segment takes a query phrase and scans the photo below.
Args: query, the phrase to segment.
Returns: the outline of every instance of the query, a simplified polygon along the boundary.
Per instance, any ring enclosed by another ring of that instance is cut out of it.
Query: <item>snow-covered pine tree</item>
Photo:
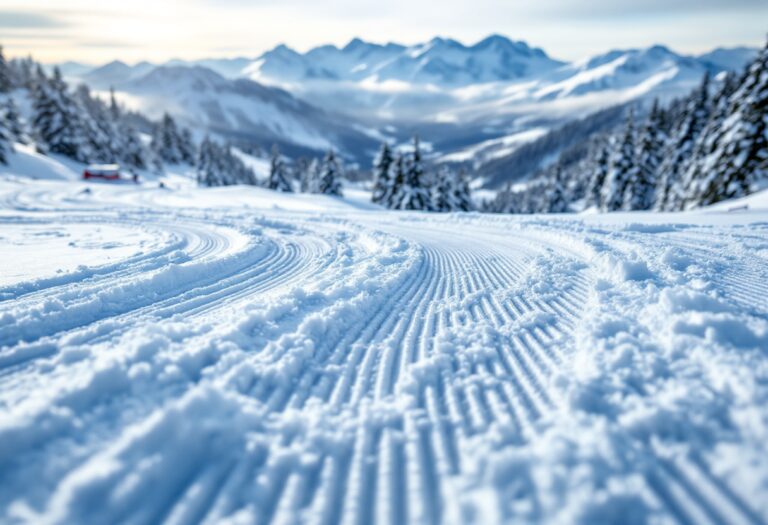
[[[270,167],[270,171],[267,186],[269,189],[282,192],[292,192],[291,186],[287,179],[286,169],[280,153],[276,145],[272,149]]]
[[[199,148],[198,157],[196,164],[197,170],[197,180],[199,185],[212,187],[217,186],[226,186],[236,184],[257,185],[257,180],[253,171],[244,164],[238,157],[233,154],[229,145],[222,146],[213,141],[209,137],[205,137]]]
[[[455,210],[454,195],[455,174],[446,166],[441,166],[438,170],[436,174],[434,183],[431,188],[431,210],[438,212],[449,212]]]
[[[149,165],[149,154],[135,127],[126,121],[124,114],[116,99],[114,89],[110,88],[110,98],[108,110],[108,114],[111,121],[111,127],[117,135],[113,139],[113,143],[117,148],[117,157],[121,163],[129,168],[136,169],[146,169]],[[182,147],[193,147],[191,137],[184,137],[184,133],[189,131],[183,128],[182,133],[185,142],[190,144]],[[194,152],[188,151],[184,155],[194,161]]]
[[[20,59],[14,59],[8,62],[7,62],[10,72],[11,88],[26,88],[32,91],[36,82],[36,78],[35,65],[31,57]]]
[[[662,159],[661,155],[664,142],[663,129],[661,120],[662,116],[657,100],[655,100],[639,136],[636,155],[636,168],[624,191],[623,210],[647,210],[652,208],[655,201],[655,192],[657,172]]]
[[[12,149],[10,133],[7,120],[4,115],[0,112],[0,164],[8,164],[8,154]]]
[[[151,148],[159,159],[164,162],[171,164],[194,164],[195,154],[194,144],[189,130],[183,129],[179,129],[174,119],[166,112],[156,127],[152,137]]]
[[[474,207],[471,195],[471,192],[468,175],[462,167],[454,176],[453,191],[453,211],[471,211]]]
[[[396,209],[398,204],[396,199],[406,182],[407,163],[403,152],[398,152],[390,169],[390,173],[388,178],[389,182],[389,186],[383,197],[382,202],[388,209]]]
[[[206,135],[199,147],[198,158],[196,163],[197,171],[197,181],[199,185],[211,187],[222,185],[218,177],[217,168],[215,164],[215,144]]]
[[[145,169],[149,166],[146,148],[135,128],[128,124],[121,122],[118,128],[121,138],[120,162],[130,168],[141,169]]]
[[[405,168],[404,182],[395,188],[395,193],[392,200],[393,204],[392,208],[406,210],[422,210],[429,211],[431,208],[431,201],[429,193],[424,181],[425,176],[418,136],[415,136],[413,140],[413,151],[409,160]]]
[[[109,163],[117,163],[120,146],[118,142],[118,134],[110,115],[102,101],[91,96],[89,88],[82,84],[75,89],[75,100],[77,104],[81,123],[81,136],[82,146],[87,152],[88,162]]]
[[[0,111],[2,111],[2,115],[5,119],[9,140],[24,144],[28,144],[29,138],[25,129],[17,106],[13,98],[9,96]]]
[[[372,202],[381,204],[385,201],[388,191],[391,186],[390,176],[392,167],[394,160],[391,149],[388,144],[384,141],[379,152],[374,161],[373,168],[373,177]]]
[[[304,193],[308,193],[309,185],[310,183],[308,175],[311,161],[304,157],[300,157],[293,163],[291,176],[293,180],[297,181],[299,186],[299,192]]]
[[[681,200],[684,208],[708,205],[723,200],[742,196],[751,192],[756,182],[768,179],[768,41],[757,57],[749,66],[746,74],[735,92],[729,98],[727,113],[724,119],[709,126],[706,131],[711,137],[705,137],[702,142],[709,145],[702,147],[704,154],[694,162],[686,178],[689,185],[688,192]]]
[[[540,210],[549,213],[562,213],[567,212],[569,208],[568,204],[568,200],[566,196],[564,170],[560,163],[556,163],[552,170],[549,182],[545,190],[544,209]]]
[[[63,80],[59,69],[55,68],[51,79],[47,78],[40,67],[38,68],[36,84],[33,95],[33,116],[32,123],[38,142],[38,147],[45,152],[58,153],[82,162],[89,162],[87,149],[83,145],[82,137],[83,133],[82,122],[76,105],[67,92],[67,85]]]
[[[11,73],[8,63],[6,60],[2,46],[0,46],[0,93],[5,93],[9,92],[13,88],[13,84],[12,80]]]
[[[319,193],[319,188],[318,186],[320,178],[321,161],[314,157],[309,163],[306,170],[303,175],[302,182],[302,191],[308,193]]]
[[[341,184],[339,179],[341,175],[341,167],[333,150],[329,150],[324,159],[319,174],[319,178],[317,184],[317,189],[318,193],[330,195],[342,196],[342,191]]]
[[[635,132],[632,113],[630,110],[624,130],[616,145],[611,157],[609,168],[601,194],[601,211],[615,211],[621,209],[623,205],[625,190],[630,180],[635,176],[637,168],[635,160]]]
[[[695,143],[706,124],[710,114],[709,74],[705,73],[700,85],[686,100],[675,113],[679,113],[671,128],[670,136],[664,148],[663,159],[659,167],[654,208],[658,210],[670,210],[679,208],[682,196],[686,190],[681,187],[682,177],[691,162]]]
[[[610,153],[612,147],[611,138],[595,142],[590,156],[590,160],[587,164],[587,169],[590,175],[585,198],[585,207],[595,207],[599,209],[602,207],[602,193],[609,169]]]

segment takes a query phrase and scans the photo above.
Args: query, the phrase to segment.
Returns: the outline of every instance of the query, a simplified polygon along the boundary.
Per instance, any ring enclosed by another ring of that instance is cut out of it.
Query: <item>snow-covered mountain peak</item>
[[[130,82],[132,89],[163,90],[183,88],[201,91],[205,89],[215,89],[227,84],[227,80],[213,70],[200,66],[165,65],[154,68],[145,75]]]
[[[370,43],[356,37],[341,49],[328,45],[315,48],[304,54],[298,53],[283,45],[265,53],[245,70],[244,74],[252,78],[280,84],[285,82],[318,80],[361,81],[375,74],[378,81],[399,81],[420,84],[429,84],[446,87],[464,86],[476,83],[494,82],[520,78],[554,69],[563,64],[550,58],[540,49],[530,47],[523,42],[514,42],[500,35],[492,35],[469,47],[452,38],[436,37],[427,42],[406,46],[391,43],[384,45]]]

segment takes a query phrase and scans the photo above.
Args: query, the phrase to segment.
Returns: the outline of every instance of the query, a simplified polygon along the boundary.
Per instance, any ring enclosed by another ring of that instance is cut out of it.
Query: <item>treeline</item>
[[[434,211],[438,212],[467,211],[473,209],[468,179],[464,172],[455,172],[446,166],[442,166],[434,172],[427,171],[422,158],[418,137],[414,137],[412,151],[406,152],[393,152],[389,145],[384,143],[374,162],[373,169],[374,178],[372,196],[372,201],[390,209]]]
[[[585,137],[606,133],[622,122],[625,110],[625,106],[613,106],[578,119],[568,122],[536,139],[522,145],[509,154],[486,162],[479,166],[477,175],[486,179],[486,186],[495,188],[525,179],[534,174],[554,156],[564,152],[571,156],[580,152]]]
[[[287,166],[276,147],[273,147],[270,165],[270,171],[266,186],[270,189],[283,192],[291,192],[296,189],[303,193],[323,194],[338,196],[342,196],[342,190],[341,179],[343,175],[343,165],[340,159],[333,150],[329,150],[323,158],[309,160],[302,158],[296,161],[291,167]]]
[[[714,86],[708,75],[690,95],[662,107],[656,101],[647,114],[638,119],[630,109],[623,125],[609,133],[592,135],[562,153],[554,164],[538,172],[524,188],[509,187],[498,194],[495,200],[485,205],[487,211],[511,213],[539,213],[571,211],[579,207],[595,207],[601,211],[634,210],[672,211],[689,209],[750,194],[768,177],[768,43],[742,74],[728,74]]]
[[[115,163],[130,171],[146,169],[159,171],[170,165],[184,165],[197,168],[198,180],[205,185],[258,184],[257,176],[233,152],[229,145],[216,143],[207,138],[198,147],[189,130],[178,125],[170,115],[166,114],[156,123],[139,114],[127,111],[118,104],[112,91],[108,103],[92,94],[87,86],[80,85],[73,89],[63,80],[60,70],[55,67],[49,76],[40,65],[29,58],[6,61],[0,46],[0,93],[2,100],[0,111],[0,162],[6,163],[14,142],[33,145],[42,154],[59,154],[83,163]],[[12,94],[13,90],[22,90],[21,96],[27,98],[31,106],[29,119],[23,119]],[[145,124],[143,130],[136,127],[137,122]]]

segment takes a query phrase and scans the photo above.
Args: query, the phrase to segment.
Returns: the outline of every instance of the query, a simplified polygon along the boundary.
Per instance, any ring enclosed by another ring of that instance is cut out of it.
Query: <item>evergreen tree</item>
[[[197,181],[199,185],[211,187],[223,185],[219,178],[218,168],[215,161],[216,155],[216,146],[207,135],[199,146],[198,157],[196,164],[197,168]]]
[[[639,143],[637,147],[637,166],[625,189],[623,208],[627,210],[648,210],[653,206],[655,197],[656,177],[661,160],[661,156],[664,140],[662,133],[661,113],[656,99],[653,104],[650,113],[640,134]]]
[[[311,182],[310,183],[309,173],[311,162],[304,157],[301,157],[296,160],[293,166],[292,175],[293,179],[299,182],[299,192],[304,193],[308,193]]]
[[[4,118],[7,131],[8,139],[19,143],[26,144],[29,140],[23,124],[21,118],[18,108],[12,98],[8,97],[1,111]]]
[[[190,131],[185,129],[180,130],[175,121],[169,114],[165,113],[160,122],[156,127],[152,139],[151,148],[162,162],[173,164],[194,164],[195,154],[195,150]]]
[[[471,191],[468,177],[465,171],[462,168],[455,177],[453,187],[453,211],[470,211],[474,208],[471,195]]]
[[[373,177],[374,179],[372,195],[372,202],[377,203],[381,203],[385,202],[388,193],[391,187],[390,176],[392,167],[394,160],[392,153],[387,143],[383,143],[374,163]]]
[[[82,142],[83,129],[81,120],[76,105],[67,92],[67,87],[58,68],[54,69],[53,76],[49,81],[39,67],[33,98],[33,118],[32,122],[38,141],[38,146],[42,148],[44,152],[58,153],[82,162],[88,162],[87,152]]]
[[[333,150],[329,150],[323,161],[318,180],[317,189],[318,193],[330,195],[342,196],[341,184],[339,180],[341,173],[341,168],[339,163]]]
[[[404,182],[395,188],[395,193],[392,200],[393,204],[393,208],[405,210],[424,210],[429,211],[431,208],[431,203],[430,196],[425,184],[424,177],[425,177],[418,137],[414,137],[413,146],[413,151],[409,162],[406,167],[405,172]]]
[[[75,95],[81,126],[80,124],[81,143],[89,162],[108,163],[118,163],[118,156],[121,148],[118,142],[118,133],[104,103],[100,100],[91,96],[90,90],[84,85],[80,85],[76,90]]]
[[[709,117],[710,110],[709,87],[709,75],[705,74],[699,87],[686,101],[681,107],[676,124],[672,126],[670,138],[664,150],[664,159],[659,167],[658,182],[656,190],[655,209],[660,210],[669,210],[679,207],[681,197],[685,190],[681,186],[681,179],[691,161],[694,146]]]
[[[122,139],[121,144],[120,161],[129,168],[144,169],[148,168],[147,154],[145,146],[136,130],[131,126],[121,122],[118,129]]]
[[[600,209],[603,203],[602,198],[602,193],[609,170],[609,166],[611,146],[610,139],[596,145],[591,158],[592,162],[588,163],[588,172],[590,176],[585,199],[585,203],[586,207],[596,207]]]
[[[13,87],[11,72],[8,64],[5,58],[2,46],[0,46],[0,93],[6,93],[10,91]]]
[[[398,153],[393,164],[390,169],[389,179],[390,183],[388,188],[383,197],[383,204],[385,204],[387,208],[394,209],[398,207],[397,197],[406,182],[406,171],[407,169],[405,157],[402,153]]]
[[[549,213],[563,213],[568,211],[568,202],[566,196],[564,176],[564,170],[559,162],[553,167],[551,178],[548,186],[545,190],[546,195],[544,201],[546,206],[541,211]]]
[[[292,192],[292,189],[286,177],[286,172],[285,165],[278,150],[277,145],[273,146],[270,167],[270,171],[267,186],[270,189],[282,192]]]
[[[309,163],[302,179],[302,183],[303,191],[307,193],[319,193],[319,186],[321,163],[318,159],[314,158]]]
[[[711,204],[722,200],[746,195],[752,190],[755,183],[768,178],[768,42],[750,65],[746,75],[734,93],[721,102],[728,105],[727,116],[719,115],[708,127],[700,149],[701,156],[693,163],[687,176],[688,194],[681,199],[683,207],[688,208]]]
[[[454,192],[455,178],[454,173],[449,170],[446,166],[442,166],[437,173],[435,182],[432,186],[431,199],[431,210],[438,212],[448,212],[455,210],[454,197]]]
[[[635,160],[634,129],[632,113],[630,111],[624,131],[611,158],[609,170],[601,194],[601,210],[606,211],[615,211],[622,208],[624,201],[624,194],[629,181],[636,176],[637,167]]]
[[[197,180],[199,185],[211,187],[238,184],[257,185],[257,180],[253,171],[246,166],[238,157],[233,154],[229,145],[221,146],[206,136],[199,148],[197,163]]]
[[[12,150],[12,146],[10,136],[7,119],[0,112],[0,164],[7,164],[8,160],[8,153]]]

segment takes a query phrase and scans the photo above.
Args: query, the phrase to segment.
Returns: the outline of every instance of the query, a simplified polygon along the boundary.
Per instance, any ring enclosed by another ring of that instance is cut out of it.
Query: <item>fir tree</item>
[[[601,208],[603,203],[602,198],[602,193],[609,170],[609,166],[611,142],[609,140],[596,146],[594,151],[593,160],[589,168],[590,178],[587,189],[585,207],[593,207]]]
[[[232,152],[230,146],[222,146],[213,141],[209,137],[205,137],[199,148],[197,163],[197,180],[199,185],[212,187],[239,184],[256,185],[257,181],[254,173],[236,156]]]
[[[321,163],[318,159],[314,158],[309,163],[303,177],[302,182],[303,191],[307,193],[319,193],[319,186]]]
[[[625,189],[623,208],[627,210],[648,210],[654,205],[657,170],[661,162],[661,154],[664,141],[661,130],[661,113],[656,99],[653,104],[650,113],[640,134],[636,160],[637,166]]]
[[[2,46],[0,46],[0,93],[6,93],[10,91],[13,87],[12,77],[10,69],[8,63],[5,58]]]
[[[55,68],[51,80],[47,79],[39,67],[38,77],[33,95],[33,118],[32,123],[38,139],[38,144],[44,151],[61,154],[83,162],[89,161],[82,143],[82,125],[76,105],[67,92],[67,86],[61,77],[59,69]]]
[[[0,114],[0,164],[7,164],[8,160],[8,153],[12,148],[9,130],[8,129],[8,123],[6,119],[3,114]]]
[[[341,168],[339,163],[333,150],[329,150],[324,159],[319,174],[317,189],[318,193],[330,195],[342,196],[341,184],[339,180],[341,173]]]
[[[624,200],[624,194],[629,181],[636,176],[636,171],[633,116],[630,112],[622,135],[612,156],[609,169],[601,195],[601,210],[606,211],[615,211],[622,208]]]
[[[392,200],[393,204],[393,208],[405,210],[424,210],[429,211],[431,208],[431,203],[430,196],[425,184],[424,177],[424,171],[418,137],[414,137],[413,146],[413,151],[409,162],[406,167],[405,173],[404,182],[395,188],[395,193]]]
[[[467,174],[462,168],[455,177],[453,187],[453,211],[471,211],[474,207],[472,202],[471,191]]]
[[[200,145],[196,164],[197,168],[197,181],[199,185],[211,187],[222,185],[220,179],[215,161],[216,153],[216,146],[207,135]]]
[[[405,157],[402,153],[398,153],[393,164],[390,169],[389,179],[390,181],[389,189],[383,197],[383,204],[385,204],[387,208],[393,209],[397,208],[398,203],[396,199],[406,182],[406,169],[407,169]]]
[[[664,150],[664,159],[659,167],[658,182],[656,190],[655,206],[656,210],[669,210],[679,208],[680,200],[685,191],[681,186],[681,180],[691,161],[694,146],[709,117],[710,110],[709,89],[709,75],[705,74],[699,87],[686,101],[681,108],[676,125],[672,126],[670,138]]]
[[[390,174],[394,159],[391,151],[387,143],[383,143],[374,163],[373,177],[374,179],[372,195],[372,202],[381,204],[385,202],[388,194],[391,190],[391,183]]]
[[[12,97],[8,97],[2,109],[2,115],[4,118],[7,129],[8,139],[19,143],[26,144],[29,140],[26,132],[18,109]]]
[[[270,171],[267,186],[269,189],[283,192],[292,192],[292,189],[286,177],[286,172],[285,165],[279,152],[277,146],[273,146],[270,167]]]
[[[80,121],[80,130],[82,147],[86,152],[86,156],[90,162],[109,163],[116,163],[121,148],[118,142],[118,133],[106,107],[101,100],[92,97],[87,86],[81,84],[76,90],[75,95]]]
[[[442,166],[437,173],[435,182],[432,186],[431,199],[431,207],[433,211],[440,212],[454,211],[454,192],[455,176],[446,166]]]
[[[194,164],[195,152],[191,134],[187,129],[180,130],[175,121],[167,112],[156,127],[152,138],[151,147],[159,159],[163,162],[174,164]]]
[[[553,169],[552,175],[548,186],[545,190],[546,194],[545,201],[546,205],[542,211],[549,213],[563,213],[568,211],[568,202],[566,196],[564,176],[564,171],[561,164],[557,163]]]
[[[687,208],[711,204],[722,200],[746,195],[752,190],[755,183],[768,177],[768,42],[751,64],[739,87],[728,99],[727,116],[719,122],[714,122],[706,131],[709,136],[703,139],[703,155],[693,163],[688,174],[689,194],[683,198],[683,206]]]

